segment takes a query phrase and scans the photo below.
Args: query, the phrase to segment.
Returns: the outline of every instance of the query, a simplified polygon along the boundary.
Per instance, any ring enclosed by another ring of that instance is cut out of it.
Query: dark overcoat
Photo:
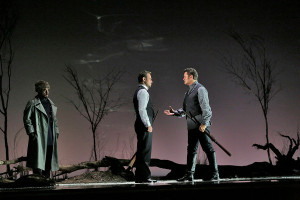
[[[28,102],[25,108],[23,118],[24,125],[26,132],[30,137],[29,137],[27,153],[27,161],[26,166],[32,168],[38,168],[42,170],[45,170],[46,157],[48,133],[48,124],[49,122],[47,114],[39,98],[35,96],[35,98],[29,101]],[[51,167],[51,171],[57,171],[59,168],[58,155],[57,144],[57,140],[59,132],[56,115],[57,111],[57,108],[51,100],[49,99],[52,109],[52,124],[49,125],[52,126],[53,142],[53,147]]]

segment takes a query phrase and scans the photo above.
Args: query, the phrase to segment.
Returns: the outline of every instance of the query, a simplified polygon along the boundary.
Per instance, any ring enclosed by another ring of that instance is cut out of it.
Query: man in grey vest
[[[136,160],[135,183],[152,183],[157,181],[152,179],[151,178],[151,173],[149,168],[151,159],[152,143],[152,129],[154,114],[154,112],[150,96],[147,90],[152,86],[153,80],[152,82],[151,72],[145,70],[140,72],[138,76],[138,80],[139,84],[134,94],[133,98],[133,102],[136,116],[136,120],[134,125],[137,136],[137,145]]]
[[[200,142],[203,150],[206,154],[208,159],[211,171],[211,176],[207,179],[214,181],[214,180],[219,181],[219,177],[218,168],[216,160],[216,155],[213,147],[211,143],[210,139],[204,132],[209,133],[211,124],[210,120],[212,116],[212,112],[209,103],[208,93],[205,87],[197,82],[198,76],[197,71],[193,68],[186,68],[184,71],[184,76],[183,78],[184,84],[189,86],[189,90],[185,94],[183,105],[183,108],[175,110],[170,106],[170,110],[165,110],[164,113],[169,116],[173,116],[184,117],[186,113],[196,118],[201,124],[200,126],[193,121],[189,118],[187,118],[188,137],[187,158],[187,167],[185,175],[176,181],[194,181],[194,174],[196,165],[197,151]]]

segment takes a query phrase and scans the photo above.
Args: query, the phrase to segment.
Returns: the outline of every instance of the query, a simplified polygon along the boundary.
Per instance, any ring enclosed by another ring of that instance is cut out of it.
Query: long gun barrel
[[[216,140],[211,134],[204,131],[205,134],[214,142],[229,156],[231,156],[231,153]],[[200,126],[201,123],[194,117],[190,114],[190,115],[184,111],[183,111],[186,116],[192,120],[192,121]]]

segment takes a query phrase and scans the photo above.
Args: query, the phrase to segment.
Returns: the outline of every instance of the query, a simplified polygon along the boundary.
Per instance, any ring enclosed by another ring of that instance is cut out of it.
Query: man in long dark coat
[[[38,93],[33,100],[29,100],[25,108],[23,118],[24,126],[29,137],[27,155],[27,161],[26,166],[32,168],[34,174],[38,174],[43,175],[49,178],[51,171],[56,171],[59,169],[58,156],[57,144],[57,140],[59,133],[56,116],[57,108],[52,101],[48,98],[49,94],[50,86],[48,82],[42,80],[35,83],[35,91]]]

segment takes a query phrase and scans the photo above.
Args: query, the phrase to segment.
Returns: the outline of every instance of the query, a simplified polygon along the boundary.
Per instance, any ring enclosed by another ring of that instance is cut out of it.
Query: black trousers
[[[145,128],[141,127],[135,126],[135,130],[137,135],[137,144],[136,161],[135,165],[136,169],[135,174],[135,179],[138,180],[145,180],[151,177],[151,172],[149,168],[151,159],[152,143],[152,137],[153,133],[151,131],[151,133],[145,130]]]
[[[203,150],[206,154],[209,159],[214,153],[215,152],[210,139],[205,133],[201,132],[197,129],[193,129],[195,130],[189,130],[188,133],[188,138],[187,157],[187,171],[191,173],[194,173],[196,165],[197,152],[199,144],[200,143]],[[212,164],[214,163],[209,163]]]

